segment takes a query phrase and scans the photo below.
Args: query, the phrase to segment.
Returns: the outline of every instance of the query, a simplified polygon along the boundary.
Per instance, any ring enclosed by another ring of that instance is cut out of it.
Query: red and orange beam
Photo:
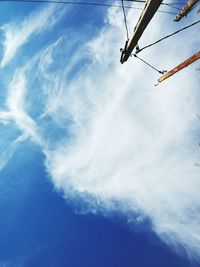
[[[158,79],[159,84],[160,83],[168,78],[172,76],[178,72],[191,64],[197,60],[200,59],[200,51],[198,52],[189,58],[184,61],[180,64],[171,70],[166,73]]]

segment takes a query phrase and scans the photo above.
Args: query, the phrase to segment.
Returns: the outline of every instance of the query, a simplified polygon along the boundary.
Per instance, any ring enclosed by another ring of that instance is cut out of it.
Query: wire
[[[177,3],[173,4],[174,3],[166,3],[168,2],[164,3],[166,2],[163,3],[162,1],[161,5],[164,5],[174,9],[179,10],[179,8],[174,6],[176,4],[180,4],[181,3]],[[124,1],[129,2],[142,3],[146,3],[146,1],[144,0],[122,0]],[[182,2],[181,6],[183,4]],[[121,1],[121,0],[117,0],[120,1]]]
[[[174,3],[162,2],[161,5],[164,5],[177,10],[181,9],[179,8],[174,6],[177,5],[184,5],[185,3],[184,2],[180,3]],[[146,3],[146,0],[125,0],[123,1],[129,2],[144,3]],[[119,1],[121,0],[117,0]]]
[[[73,1],[57,0],[59,1],[53,0],[0,0],[0,2],[8,2],[27,3],[47,3],[58,4],[62,4],[79,5],[83,5],[94,6],[111,7],[117,7],[117,8],[121,7],[120,5],[110,4],[99,3],[89,2],[79,2]],[[125,6],[126,8],[141,9],[143,8],[136,8],[129,6]]]
[[[179,8],[175,7],[174,4],[165,2],[163,3],[162,1],[161,5],[164,5],[174,9],[179,10]],[[144,0],[125,0],[123,1],[131,2],[142,3],[146,3],[146,1]]]
[[[134,54],[134,58],[135,57],[151,68],[158,72],[159,74],[163,74],[167,72],[166,70],[161,71],[156,68],[152,65],[143,59],[137,56],[137,54]]]
[[[79,5],[95,6],[108,7],[112,7],[121,8],[121,5],[112,4],[108,4],[91,2],[79,2],[73,1],[57,0],[59,1],[53,0],[0,0],[0,2],[21,3],[45,3],[58,4],[62,4]],[[129,6],[124,6],[124,8],[139,10],[141,10],[144,8]],[[169,14],[176,15],[176,13],[168,11],[158,10],[158,12],[163,13]]]
[[[174,3],[170,3],[170,5],[184,5],[186,3],[184,2],[178,2]]]
[[[121,1],[122,7],[124,19],[124,23],[126,31],[127,39],[128,41],[129,39],[129,35],[127,23],[126,13],[124,5],[124,1],[122,0]]]
[[[168,3],[161,3],[164,5],[177,10],[181,10],[177,7],[175,7],[175,6]]]
[[[173,6],[176,4],[162,2],[161,5],[164,5],[175,9],[179,10],[179,8]],[[146,1],[144,0],[125,0],[123,1],[131,2],[142,3],[146,3]]]
[[[53,0],[0,0],[0,2],[14,2],[31,3],[48,3],[59,4],[63,4],[80,5],[84,5],[95,6],[112,7],[122,7],[119,5],[113,4],[99,3],[89,2],[73,1],[57,0],[59,1]],[[130,6],[125,6],[125,8],[141,9],[143,8],[137,8]],[[120,1],[122,0],[118,0]]]
[[[135,52],[138,53],[158,43],[170,37],[175,35],[180,32],[189,28],[199,23],[200,23],[200,20],[197,21],[189,25],[182,28],[177,31],[175,31],[175,32],[164,37],[148,45],[143,47],[144,48],[140,48]]]
[[[160,4],[163,5],[167,5],[165,4],[170,5],[182,5],[186,3],[184,2],[174,3],[170,3],[164,2]],[[146,0],[125,0],[123,1],[130,2],[145,3],[146,3]],[[117,0],[119,1],[121,0]]]

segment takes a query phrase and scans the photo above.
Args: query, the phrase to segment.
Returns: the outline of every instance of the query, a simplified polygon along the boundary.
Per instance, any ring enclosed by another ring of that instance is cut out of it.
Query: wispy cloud
[[[196,137],[199,126],[195,114],[199,112],[199,92],[198,87],[199,81],[198,72],[192,72],[192,68],[181,72],[159,87],[152,86],[159,74],[154,75],[152,71],[137,61],[132,59],[124,65],[119,64],[119,48],[123,45],[124,30],[119,10],[110,9],[104,27],[94,39],[79,47],[70,54],[71,64],[65,59],[69,52],[63,39],[52,45],[42,54],[35,76],[40,76],[40,87],[43,91],[44,105],[39,123],[30,116],[25,101],[30,78],[24,69],[16,72],[10,85],[6,105],[6,110],[0,113],[0,118],[3,123],[12,118],[25,135],[31,136],[34,141],[41,146],[47,158],[46,163],[47,168],[57,189],[62,190],[67,198],[78,194],[84,196],[92,212],[98,212],[100,202],[106,210],[117,209],[127,214],[129,222],[134,224],[137,219],[135,212],[150,219],[152,223],[152,229],[166,242],[174,248],[184,247],[189,255],[199,257],[200,235],[200,219],[199,212],[200,206],[199,189],[200,185],[199,170],[194,165],[199,159],[198,141]],[[188,32],[187,37],[181,35],[178,41],[173,43],[173,50],[169,52],[170,40],[163,45],[145,52],[143,56],[147,58],[158,67],[163,68],[176,65],[178,60],[187,57],[196,47],[194,41],[194,32]],[[155,32],[152,36],[145,34],[141,44],[159,37],[161,30],[167,22],[169,30],[174,28],[171,22],[162,16],[157,17],[151,24],[148,32]],[[47,142],[49,133],[53,129],[62,129],[63,133],[58,146],[54,138]],[[190,41],[190,46],[180,51],[180,42]],[[43,120],[47,115],[52,124],[45,124]],[[88,195],[98,200],[90,205],[90,199]],[[130,11],[128,20],[132,21],[133,11]],[[84,66],[85,54],[89,63]],[[77,68],[78,76],[72,76]],[[68,43],[73,45],[68,37]],[[167,50],[168,54],[162,52]]]
[[[1,29],[4,33],[5,39],[3,42],[4,52],[3,57],[1,63],[1,68],[4,68],[13,58],[21,46],[23,46],[30,38],[33,34],[37,34],[46,29],[48,29],[57,22],[64,12],[60,8],[60,14],[56,12],[59,8],[55,5],[50,5],[34,12],[22,21],[14,22],[9,23],[11,24],[6,24],[1,27]],[[56,13],[57,18],[53,17]]]
[[[12,157],[19,143],[20,144],[22,142],[28,137],[27,134],[23,134],[21,135],[15,139],[14,140],[13,142],[9,143],[9,144],[5,150],[1,153],[0,158],[0,170],[1,170],[5,167]]]
[[[0,122],[11,127],[14,132],[16,128],[21,131],[21,134],[16,137],[12,138],[8,141],[7,139],[3,141],[8,142],[7,147],[1,154],[0,159],[0,169],[4,168],[8,162],[12,157],[18,145],[29,137],[36,143],[40,144],[41,141],[37,131],[37,126],[35,122],[28,114],[26,106],[26,101],[27,87],[25,75],[25,70],[17,71],[16,72],[10,84],[8,91],[6,104],[6,109],[1,111],[0,112]],[[2,125],[1,128],[2,130]]]
[[[91,51],[91,64],[87,69],[83,70],[78,80],[73,81],[59,100],[59,106],[65,105],[64,114],[73,121],[72,128],[74,138],[71,143],[66,139],[59,148],[47,153],[47,167],[57,188],[65,192],[66,198],[72,194],[92,195],[107,209],[119,209],[130,214],[135,211],[150,219],[152,223],[152,229],[167,243],[177,249],[181,246],[187,251],[188,255],[199,257],[200,235],[200,220],[199,211],[200,207],[199,188],[200,184],[199,171],[194,165],[199,158],[199,152],[196,138],[198,123],[195,115],[199,109],[197,101],[199,95],[197,85],[199,81],[197,74],[189,69],[180,73],[156,89],[153,84],[158,76],[139,62],[131,60],[122,66],[118,63],[119,57],[116,47],[120,47],[123,27],[116,18],[118,14],[112,8],[108,16],[109,25],[103,29],[97,38],[87,44],[87,48]],[[191,36],[191,45],[183,51],[179,51],[180,42],[186,41],[184,36],[179,36],[179,42],[173,44],[174,53],[178,56],[170,58],[162,52],[170,45],[168,41],[157,49],[143,53],[157,66],[174,66],[180,58],[186,58],[195,48]],[[148,32],[155,30],[153,37],[145,35],[143,41],[159,38],[160,30],[167,21],[160,16],[159,21],[155,19]],[[91,204],[92,211],[99,211],[98,201]],[[133,223],[138,219],[131,216],[129,220]],[[156,54],[160,54],[163,58],[158,58]],[[54,111],[59,117],[58,109]],[[173,26],[169,24],[171,31]]]
[[[12,157],[18,145],[22,142],[28,138],[30,138],[40,146],[42,142],[40,136],[38,132],[37,125],[33,119],[28,113],[26,102],[27,92],[28,86],[26,82],[26,69],[22,68],[20,71],[16,71],[10,84],[8,89],[7,100],[5,104],[5,109],[0,112],[0,121],[3,125],[11,127],[14,131],[18,131],[22,132],[16,137],[16,133],[13,138],[12,136],[8,141],[6,136],[4,142],[8,143],[7,144],[7,148],[2,151],[0,158],[0,169],[4,168],[9,161]],[[4,126],[1,126],[2,130]]]
[[[23,71],[19,72],[16,72],[10,85],[8,92],[7,100],[6,104],[10,118],[11,119],[15,122],[18,128],[28,136],[32,137],[36,142],[39,142],[39,138],[37,132],[37,127],[33,119],[29,116],[27,111],[26,108],[26,102],[27,86],[25,73]]]

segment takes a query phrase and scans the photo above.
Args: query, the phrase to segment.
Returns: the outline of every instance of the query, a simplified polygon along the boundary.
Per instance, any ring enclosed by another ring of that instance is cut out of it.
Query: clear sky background
[[[124,45],[126,38],[122,9],[114,7],[85,6],[77,5],[2,2],[0,12],[0,135],[0,267],[64,267],[139,267],[168,266],[195,267],[200,266],[200,201],[199,190],[200,186],[199,127],[199,72],[200,65],[198,61],[157,87],[153,86],[161,75],[132,57],[123,65],[119,64],[120,50]],[[165,69],[169,70],[199,50],[199,25],[198,25],[140,53],[141,57],[148,61],[161,70]],[[173,22],[174,14],[158,12],[152,21],[139,43],[141,47],[199,19],[196,9],[179,23]],[[130,34],[140,14],[141,9],[127,9],[127,21]],[[161,7],[161,11],[176,12],[176,9]],[[140,8],[144,5],[133,3],[133,7]],[[104,1],[106,3],[120,4],[120,2]]]

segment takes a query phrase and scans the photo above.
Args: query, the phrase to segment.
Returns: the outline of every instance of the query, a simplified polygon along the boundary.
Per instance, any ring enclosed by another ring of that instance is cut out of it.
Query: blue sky
[[[0,102],[0,215],[0,267],[65,266],[73,267],[80,266],[124,267],[135,266],[200,266],[200,232],[199,161],[199,92],[199,61],[158,86],[153,87],[160,75],[133,58],[123,65],[119,64],[120,50],[124,45],[126,37],[121,8],[113,8],[31,3],[1,3],[0,30],[1,49],[0,74],[1,95]],[[158,68],[168,70],[199,50],[199,29],[198,25],[140,54]],[[139,43],[141,47],[200,18],[195,10],[179,23],[174,23],[172,14],[157,13]],[[136,9],[128,9],[127,14],[128,27],[131,31],[139,16],[141,11]],[[175,11],[165,7],[161,9]],[[134,7],[142,7],[139,3]]]

